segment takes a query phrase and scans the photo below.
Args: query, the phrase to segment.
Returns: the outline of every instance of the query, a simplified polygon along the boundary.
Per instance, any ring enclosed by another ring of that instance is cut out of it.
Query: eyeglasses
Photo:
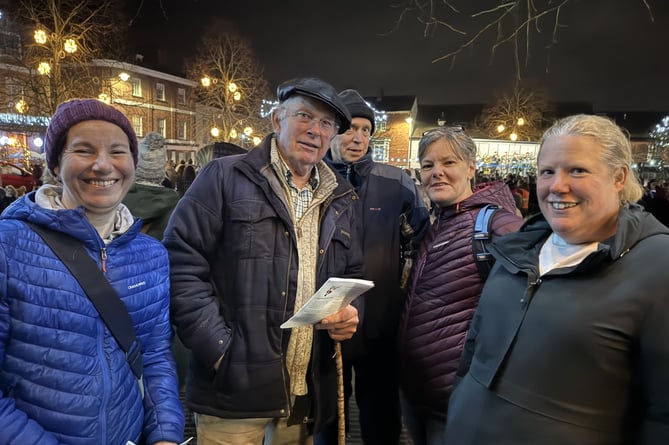
[[[299,123],[306,125],[311,125],[316,122],[321,130],[322,131],[328,133],[332,133],[336,131],[339,127],[335,121],[328,119],[315,118],[307,112],[303,111],[296,111],[289,114],[293,119]]]
[[[447,133],[457,133],[464,132],[465,131],[463,126],[459,125],[455,126],[445,127],[443,126],[439,127],[422,132],[422,136],[425,136],[432,133],[446,134]]]

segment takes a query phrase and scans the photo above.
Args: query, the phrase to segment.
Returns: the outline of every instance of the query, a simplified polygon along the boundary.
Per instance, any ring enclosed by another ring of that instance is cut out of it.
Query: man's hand
[[[357,308],[351,305],[348,305],[336,313],[323,319],[320,323],[316,324],[316,329],[328,330],[328,334],[333,340],[340,341],[350,339],[357,330],[357,328],[359,321]]]

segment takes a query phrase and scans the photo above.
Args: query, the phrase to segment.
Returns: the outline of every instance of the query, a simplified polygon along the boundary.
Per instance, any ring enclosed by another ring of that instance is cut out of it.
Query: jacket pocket
[[[243,259],[250,258],[269,258],[274,255],[278,233],[284,234],[284,230],[279,230],[280,220],[273,208],[266,201],[256,200],[239,200],[230,204],[228,211],[229,224],[226,224],[225,231],[226,235],[223,244],[235,257]]]
[[[351,233],[348,227],[338,225],[335,227],[335,231],[327,248],[327,261],[326,268],[328,277],[340,277],[346,274],[347,268],[349,261],[349,254],[352,243]]]

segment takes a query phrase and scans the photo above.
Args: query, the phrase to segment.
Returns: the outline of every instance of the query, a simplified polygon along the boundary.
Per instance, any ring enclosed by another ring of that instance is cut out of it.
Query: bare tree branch
[[[551,21],[552,32],[549,45],[544,48],[548,49],[558,42],[558,33],[563,25],[559,22],[564,9],[575,2],[571,0],[507,0],[495,5],[468,12],[474,3],[470,0],[460,0],[459,7],[456,0],[406,0],[391,6],[400,10],[392,31],[399,29],[402,23],[412,16],[420,23],[424,25],[424,37],[434,36],[438,28],[460,36],[467,36],[466,40],[432,60],[433,63],[449,60],[453,62],[459,54],[480,43],[495,30],[496,34],[490,48],[492,56],[501,47],[507,44],[511,45],[515,60],[517,79],[521,78],[522,67],[527,68],[531,53],[532,43],[542,32],[542,25],[547,20]],[[648,0],[639,0],[648,12],[650,20],[655,20]]]
[[[267,119],[260,116],[261,102],[270,97],[268,84],[263,75],[262,68],[255,57],[248,40],[242,37],[231,24],[223,20],[219,20],[204,34],[196,58],[187,63],[187,76],[200,84],[197,90],[200,103],[204,109],[204,119],[200,123],[199,134],[209,134],[209,130],[213,127],[219,128],[220,136],[216,139],[241,145],[239,140],[245,127],[253,128],[253,135],[260,135],[269,131]],[[202,85],[201,80],[206,77],[209,81],[209,86]]]
[[[60,102],[76,97],[97,97],[101,91],[101,81],[91,69],[91,61],[103,53],[109,58],[113,49],[121,47],[119,34],[118,4],[111,0],[92,2],[85,0],[22,0],[14,5],[13,16],[17,25],[15,31],[21,36],[22,48],[9,62],[14,70],[6,92],[9,99],[14,103],[25,103],[31,115],[51,116]],[[35,30],[42,30],[45,40],[37,42],[34,37]]]
[[[477,119],[474,131],[485,137],[499,139],[526,141],[535,141],[539,139],[547,123],[551,121],[553,113],[549,98],[542,90],[532,87],[524,86],[517,82],[511,93],[501,94],[493,104],[485,108]],[[515,135],[513,140],[511,134]]]

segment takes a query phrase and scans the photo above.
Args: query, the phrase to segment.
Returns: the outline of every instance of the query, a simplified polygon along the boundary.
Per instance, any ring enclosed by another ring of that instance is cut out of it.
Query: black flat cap
[[[334,88],[329,84],[322,80],[317,78],[297,78],[283,82],[277,89],[277,98],[279,103],[283,102],[291,96],[296,94],[306,96],[321,101],[332,109],[335,113],[339,122],[338,134],[342,134],[350,127],[351,115]]]

